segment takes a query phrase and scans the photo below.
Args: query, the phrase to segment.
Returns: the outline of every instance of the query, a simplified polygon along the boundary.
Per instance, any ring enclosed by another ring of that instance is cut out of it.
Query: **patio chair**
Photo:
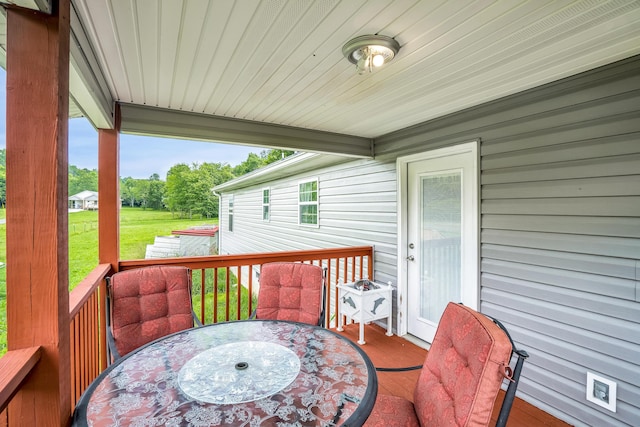
[[[325,272],[323,268],[316,265],[294,262],[275,262],[262,264],[260,275],[260,287],[258,297],[257,308],[250,317],[260,319],[287,320],[301,322],[313,325],[323,326],[325,318],[324,300],[325,296]]]
[[[107,282],[107,319],[108,361],[116,360],[143,345],[169,334],[194,327],[194,323],[202,326],[192,309],[191,290],[191,273],[188,268],[176,266],[152,266],[118,272],[112,275]]]
[[[414,393],[414,403],[400,397],[378,394],[373,410],[364,426],[371,427],[381,427],[467,426],[480,427],[489,425],[495,401],[504,379],[509,379],[509,384],[496,426],[504,427],[512,405],[524,359],[529,356],[525,351],[516,350],[512,340],[505,328],[499,322],[460,304],[450,302],[443,313],[431,347],[424,362]],[[514,352],[518,356],[515,368],[510,369],[510,362]],[[412,368],[383,368],[382,371],[405,370]]]

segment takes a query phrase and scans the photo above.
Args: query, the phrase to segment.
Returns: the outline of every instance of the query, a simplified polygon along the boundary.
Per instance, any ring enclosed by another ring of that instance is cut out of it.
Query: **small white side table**
[[[355,287],[355,283],[338,284],[339,294],[338,306],[339,306],[338,324],[337,331],[343,331],[343,315],[359,323],[359,337],[358,344],[365,345],[364,336],[364,324],[379,319],[387,318],[387,336],[392,336],[392,324],[391,320],[392,310],[392,286],[374,282],[369,282],[374,286],[367,290]]]

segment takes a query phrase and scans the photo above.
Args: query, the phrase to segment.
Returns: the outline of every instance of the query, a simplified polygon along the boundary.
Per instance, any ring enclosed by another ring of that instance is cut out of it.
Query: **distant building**
[[[68,199],[68,205],[69,209],[96,210],[98,209],[98,192],[86,190],[71,196]]]

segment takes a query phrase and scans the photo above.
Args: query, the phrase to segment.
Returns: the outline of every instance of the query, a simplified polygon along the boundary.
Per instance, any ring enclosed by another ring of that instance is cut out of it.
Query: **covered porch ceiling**
[[[70,70],[71,114],[84,116],[97,128],[113,128],[115,104],[121,105],[121,132],[366,157],[375,156],[375,139],[383,135],[606,64],[640,54],[640,0],[500,0],[496,1],[444,0],[169,0],[71,0],[71,65]],[[402,46],[394,61],[371,74],[359,75],[342,54],[342,46],[351,39],[368,33],[391,36]],[[46,11],[51,9],[51,0],[0,1]],[[6,16],[0,19],[0,62],[5,67]]]

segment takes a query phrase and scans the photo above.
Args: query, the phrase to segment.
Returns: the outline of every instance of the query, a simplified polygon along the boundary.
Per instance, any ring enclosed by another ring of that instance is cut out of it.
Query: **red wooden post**
[[[69,51],[69,0],[55,1],[53,15],[11,7],[7,8],[7,121],[6,129],[7,213],[6,245],[7,249],[7,297],[8,349],[13,350],[42,345],[42,357],[35,369],[9,405],[9,425],[57,426],[69,425],[70,403],[68,255],[68,215],[67,211],[68,149]]]
[[[98,216],[99,264],[110,264],[113,271],[118,271],[119,253],[119,220],[120,204],[119,179],[120,127],[120,109],[116,104],[115,113],[115,124],[114,129],[99,129],[98,134],[99,156],[98,163],[98,185],[99,203]],[[100,361],[102,369],[106,368],[107,361],[106,344],[106,287],[104,281],[99,290],[100,306],[100,335],[99,339],[100,345]]]
[[[99,206],[99,264],[111,264],[112,268],[117,272],[119,257],[119,215],[120,205],[119,182],[119,157],[120,113],[119,106],[116,104],[115,117],[115,129],[99,129],[98,133],[99,137],[98,182]]]

